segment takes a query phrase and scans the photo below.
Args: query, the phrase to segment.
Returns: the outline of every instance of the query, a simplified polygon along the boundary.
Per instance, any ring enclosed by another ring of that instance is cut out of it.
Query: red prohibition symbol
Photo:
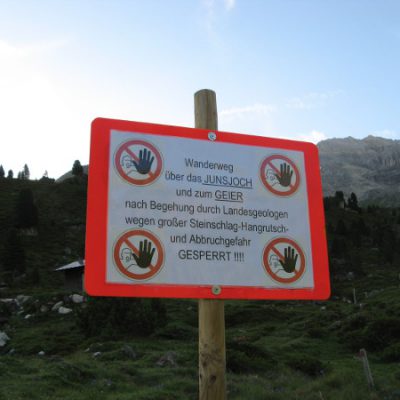
[[[263,184],[266,188],[268,190],[274,194],[280,196],[290,196],[296,192],[300,184],[300,173],[295,163],[287,157],[282,155],[273,155],[264,159],[260,168],[260,177]]]
[[[144,230],[132,230],[123,234],[115,243],[113,251],[113,257],[115,265],[122,274],[129,278],[136,280],[145,280],[151,278],[157,274],[162,267],[164,259],[164,252],[160,240],[151,232]]]
[[[148,185],[155,181],[160,175],[162,168],[162,158],[160,153],[156,147],[147,141],[139,140],[131,140],[122,144],[115,153],[114,163],[119,175],[126,181],[135,185]]]
[[[289,284],[298,281],[302,276],[305,270],[306,266],[304,251],[301,248],[295,241],[288,238],[276,238],[266,245],[263,252],[263,265],[268,275],[274,280],[280,283]]]

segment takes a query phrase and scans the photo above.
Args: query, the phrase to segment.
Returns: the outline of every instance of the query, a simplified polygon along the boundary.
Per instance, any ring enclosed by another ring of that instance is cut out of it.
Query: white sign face
[[[289,289],[314,288],[314,277],[304,152],[284,149],[213,141],[112,130],[110,137],[107,218],[106,283],[132,285],[154,284],[167,285],[211,285]]]

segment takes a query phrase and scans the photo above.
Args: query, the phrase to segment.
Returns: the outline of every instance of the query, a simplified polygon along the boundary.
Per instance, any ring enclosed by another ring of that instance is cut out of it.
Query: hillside
[[[352,192],[356,192],[361,202],[393,206],[400,204],[400,140],[392,140],[371,136],[361,140],[350,137],[341,139],[328,139],[318,143],[320,157],[323,186],[325,195],[332,195],[338,190],[344,191],[347,197]]]
[[[0,181],[0,239],[2,244],[15,223],[15,203],[21,190],[28,188],[32,190],[39,217],[37,233],[20,231],[20,235],[26,255],[26,273],[7,289],[0,291],[0,332],[5,332],[10,339],[0,349],[0,399],[66,399],[73,400],[96,399],[172,400],[197,398],[197,301],[190,300],[87,299],[83,302],[63,289],[61,276],[53,271],[56,266],[72,261],[81,256],[84,242],[86,194],[86,180],[72,178],[57,184],[51,181],[35,181],[4,180]],[[397,340],[400,335],[400,302],[399,279],[400,247],[400,208],[365,207],[357,211],[338,207],[337,198],[325,198],[332,290],[332,297],[325,302],[226,301],[227,374],[229,399],[303,399],[307,400],[368,399],[400,400],[400,348]],[[368,388],[358,353],[361,348],[367,349],[376,386],[373,391]],[[30,274],[34,268],[39,271],[39,280],[33,280]]]
[[[4,257],[5,245],[8,236],[15,226],[17,199],[22,190],[28,189],[32,191],[35,204],[38,210],[38,227],[32,232],[20,230],[19,235],[25,253],[27,274],[37,269],[40,276],[40,284],[46,287],[58,287],[63,278],[54,272],[55,268],[76,259],[84,256],[84,247],[86,204],[86,191],[87,177],[82,178],[69,179],[60,184],[56,184],[50,179],[43,179],[39,181],[32,181],[15,179],[11,180],[5,179],[0,180],[0,244],[0,272]]]

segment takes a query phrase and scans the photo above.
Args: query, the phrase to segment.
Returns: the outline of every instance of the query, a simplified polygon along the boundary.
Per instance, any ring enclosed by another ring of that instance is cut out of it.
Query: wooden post
[[[224,303],[222,300],[217,300],[199,299],[199,400],[226,400],[226,385],[225,370],[226,366],[225,345],[225,336]],[[215,92],[206,89],[196,92],[194,96],[195,110],[195,128],[209,129],[211,132],[218,129],[218,124],[216,98]],[[216,288],[215,293],[219,293],[218,288]]]
[[[363,364],[364,371],[369,388],[372,389],[374,388],[374,382],[369,363],[366,350],[365,349],[361,349],[359,353],[361,360]]]
[[[356,290],[357,289],[353,288],[353,302],[356,306],[357,303]]]

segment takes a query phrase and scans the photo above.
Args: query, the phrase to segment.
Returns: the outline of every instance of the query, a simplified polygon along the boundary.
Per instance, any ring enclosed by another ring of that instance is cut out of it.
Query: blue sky
[[[0,164],[16,173],[27,163],[34,178],[40,178],[46,169],[51,177],[57,177],[71,168],[75,158],[86,164],[89,158],[90,122],[97,116],[176,125],[193,126],[193,93],[207,87],[216,91],[219,111],[219,130],[316,142],[325,138],[353,136],[360,139],[371,134],[400,140],[399,114],[400,32],[400,2],[387,0],[147,0],[84,0],[0,0],[0,115],[1,131]]]

